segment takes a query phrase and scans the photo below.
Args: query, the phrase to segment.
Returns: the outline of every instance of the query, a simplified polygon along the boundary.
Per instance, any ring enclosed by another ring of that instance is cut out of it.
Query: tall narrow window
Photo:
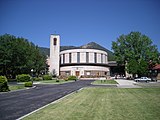
[[[80,63],[80,52],[77,52],[77,63]]]
[[[59,60],[62,65],[62,63],[61,59],[62,61],[62,56],[60,54],[60,60]]]
[[[97,63],[97,53],[94,53],[94,62]]]
[[[69,63],[71,63],[72,59],[71,53],[69,53]]]
[[[89,52],[86,52],[86,63],[89,63]]]
[[[65,54],[63,54],[63,65],[65,62]]]
[[[103,63],[103,54],[101,54],[101,63]]]
[[[107,55],[105,55],[105,63],[107,63]]]
[[[54,45],[57,45],[57,38],[52,39],[54,40]]]

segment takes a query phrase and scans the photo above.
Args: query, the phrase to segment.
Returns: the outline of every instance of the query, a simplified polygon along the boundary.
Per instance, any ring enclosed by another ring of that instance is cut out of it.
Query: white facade
[[[104,76],[105,72],[107,76],[109,72],[109,68],[101,66],[91,66],[93,65],[89,66],[85,66],[85,65],[82,66],[78,66],[74,65],[76,66],[71,66],[61,67],[60,70],[62,72],[67,72],[65,73],[69,72],[71,74],[69,75],[80,76],[85,76],[90,75],[92,74],[90,73],[95,73],[93,74],[92,75],[95,76]],[[77,72],[78,74],[79,75],[76,74]]]
[[[105,51],[93,49],[70,49],[72,50],[67,50],[60,52],[61,62],[61,64],[72,63],[97,63],[104,64],[108,64],[108,55]],[[71,62],[69,62],[69,54],[71,54]],[[79,53],[79,57],[80,61],[78,61],[78,55]],[[87,58],[87,53],[88,55],[88,60],[87,60],[86,56]],[[95,60],[96,59],[98,60]]]
[[[102,76],[109,75],[109,71],[110,71],[109,67],[107,66],[108,62],[108,55],[106,51],[95,49],[72,49],[60,51],[60,36],[58,35],[51,35],[50,40],[50,66],[49,71],[52,75],[55,72],[57,76],[62,75],[66,75],[85,76]]]
[[[49,70],[50,74],[54,74],[58,76],[61,75],[59,73],[60,65],[59,60],[60,60],[59,56],[60,52],[60,36],[58,35],[51,35],[50,38],[50,65]]]

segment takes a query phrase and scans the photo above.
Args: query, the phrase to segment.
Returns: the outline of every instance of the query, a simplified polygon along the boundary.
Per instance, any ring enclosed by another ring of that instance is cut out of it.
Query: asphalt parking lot
[[[18,91],[5,93],[0,93],[0,120],[14,120],[19,118],[41,107],[58,99],[66,95],[82,88],[87,86],[91,86],[91,84],[90,83],[94,81],[92,80],[86,80],[84,81],[80,81],[72,82],[64,84],[58,84],[50,85],[52,84],[44,85],[36,85],[36,87],[32,89]]]

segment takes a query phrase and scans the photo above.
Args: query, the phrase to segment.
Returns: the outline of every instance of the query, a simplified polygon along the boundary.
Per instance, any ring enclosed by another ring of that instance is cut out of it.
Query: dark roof
[[[160,71],[160,64],[158,64],[152,69],[158,70],[159,69]]]
[[[77,46],[61,46],[60,51],[68,50],[73,49],[94,49],[106,51],[107,53],[110,52],[112,52],[107,49],[94,42],[91,42],[89,43],[88,44],[76,47]]]

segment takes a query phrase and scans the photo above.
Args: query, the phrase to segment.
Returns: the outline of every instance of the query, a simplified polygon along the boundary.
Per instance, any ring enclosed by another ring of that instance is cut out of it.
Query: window
[[[54,38],[53,41],[54,41],[54,45],[57,45],[57,38]]]
[[[94,62],[97,63],[97,53],[94,53]]]
[[[87,75],[91,75],[91,72],[89,71],[86,72]]]
[[[80,52],[77,52],[77,63],[80,63]]]
[[[65,62],[65,54],[63,54],[63,65]]]
[[[62,65],[62,63],[61,59],[62,61],[62,56],[60,54],[60,60],[59,60]]]
[[[103,63],[103,54],[101,54],[101,63]]]
[[[89,52],[86,52],[86,63],[89,63]]]
[[[65,74],[65,75],[69,76],[70,75],[70,71],[66,71]]]
[[[71,63],[72,59],[71,53],[69,53],[69,63]]]
[[[105,55],[105,63],[107,63],[107,55]]]

